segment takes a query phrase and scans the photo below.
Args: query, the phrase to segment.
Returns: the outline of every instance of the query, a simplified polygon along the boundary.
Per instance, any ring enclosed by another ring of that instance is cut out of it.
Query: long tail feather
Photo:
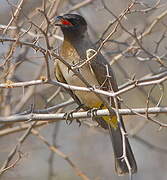
[[[123,142],[121,130],[119,126],[116,128],[112,127],[112,126],[107,124],[105,120],[101,117],[98,117],[94,119],[104,128],[109,130],[110,137],[112,142],[115,159],[115,168],[118,175],[133,174],[137,172],[137,167],[135,159],[128,139],[125,135],[125,142]],[[124,150],[122,149],[125,149],[126,155],[125,155],[127,159],[128,163],[128,165],[123,156]],[[126,148],[123,148],[123,145],[124,143]],[[129,168],[128,166],[129,163]],[[122,122],[122,119],[121,120]],[[124,129],[124,126],[123,127]]]

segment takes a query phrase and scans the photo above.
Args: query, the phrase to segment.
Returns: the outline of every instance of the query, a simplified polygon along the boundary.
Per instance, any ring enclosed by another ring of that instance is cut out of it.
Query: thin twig
[[[79,176],[84,180],[89,180],[89,178],[85,175],[86,174],[82,172],[69,157],[57,148],[49,143],[43,136],[39,134],[39,132],[33,129],[32,132],[32,134],[36,136],[48,147],[50,151],[52,151],[62,158],[66,161],[67,161],[70,166],[72,167],[75,172],[77,176]]]

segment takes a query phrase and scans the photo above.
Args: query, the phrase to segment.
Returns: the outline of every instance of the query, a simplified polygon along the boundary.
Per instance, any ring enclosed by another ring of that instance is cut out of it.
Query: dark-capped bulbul
[[[60,48],[60,54],[63,59],[68,63],[72,65],[82,62],[87,59],[89,49],[92,53],[91,49],[95,49],[94,44],[90,41],[87,30],[87,24],[84,18],[77,14],[64,14],[66,15],[56,17],[56,25],[60,27],[64,36],[64,40]],[[130,173],[137,173],[137,167],[135,159],[128,140],[128,136],[125,136],[125,141],[123,142],[122,134],[116,115],[112,116],[95,117],[95,119],[103,128],[108,129],[111,137],[113,148],[115,160],[115,168],[118,175],[122,175]],[[107,91],[118,91],[118,88],[115,76],[111,67],[107,60],[103,56],[99,51],[98,54],[90,61],[79,68],[79,72],[90,85]],[[100,108],[104,109],[106,108],[102,100],[94,92],[76,91],[68,90],[72,97],[79,103],[84,105],[85,109]],[[61,62],[62,61],[57,60],[55,64],[55,75],[58,81],[72,85],[84,87],[87,85],[71,71],[70,71],[66,65]],[[111,98],[107,98],[104,96],[107,102],[111,104],[112,107],[116,107],[115,106],[114,100]],[[122,118],[120,115],[120,120],[124,130],[126,133]],[[129,166],[123,157],[125,155],[129,164]],[[119,101],[118,103],[119,108],[121,108]]]

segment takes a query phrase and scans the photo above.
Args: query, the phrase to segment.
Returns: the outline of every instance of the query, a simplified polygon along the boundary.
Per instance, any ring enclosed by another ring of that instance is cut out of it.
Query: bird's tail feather
[[[113,147],[114,154],[115,158],[115,168],[118,175],[133,174],[137,172],[137,167],[135,159],[130,145],[129,142],[128,138],[125,135],[125,141],[123,142],[122,134],[119,125],[116,128],[111,125],[110,125],[103,119],[106,119],[107,118],[97,117],[94,119],[104,128],[109,130],[110,135]],[[125,158],[126,156],[127,160],[126,162],[125,159],[123,156],[124,153],[126,153]],[[122,123],[124,130],[125,130],[124,126]],[[123,148],[124,144],[126,148]],[[121,119],[121,120],[123,124],[122,117]],[[129,168],[128,166],[129,163]],[[128,164],[127,162],[128,160]],[[124,149],[126,150],[123,150]]]

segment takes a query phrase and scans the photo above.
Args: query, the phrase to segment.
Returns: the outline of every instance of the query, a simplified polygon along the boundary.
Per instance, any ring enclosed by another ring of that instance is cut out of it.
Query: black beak
[[[61,20],[63,19],[63,16],[57,16],[55,19],[54,25],[57,26],[62,26]]]

